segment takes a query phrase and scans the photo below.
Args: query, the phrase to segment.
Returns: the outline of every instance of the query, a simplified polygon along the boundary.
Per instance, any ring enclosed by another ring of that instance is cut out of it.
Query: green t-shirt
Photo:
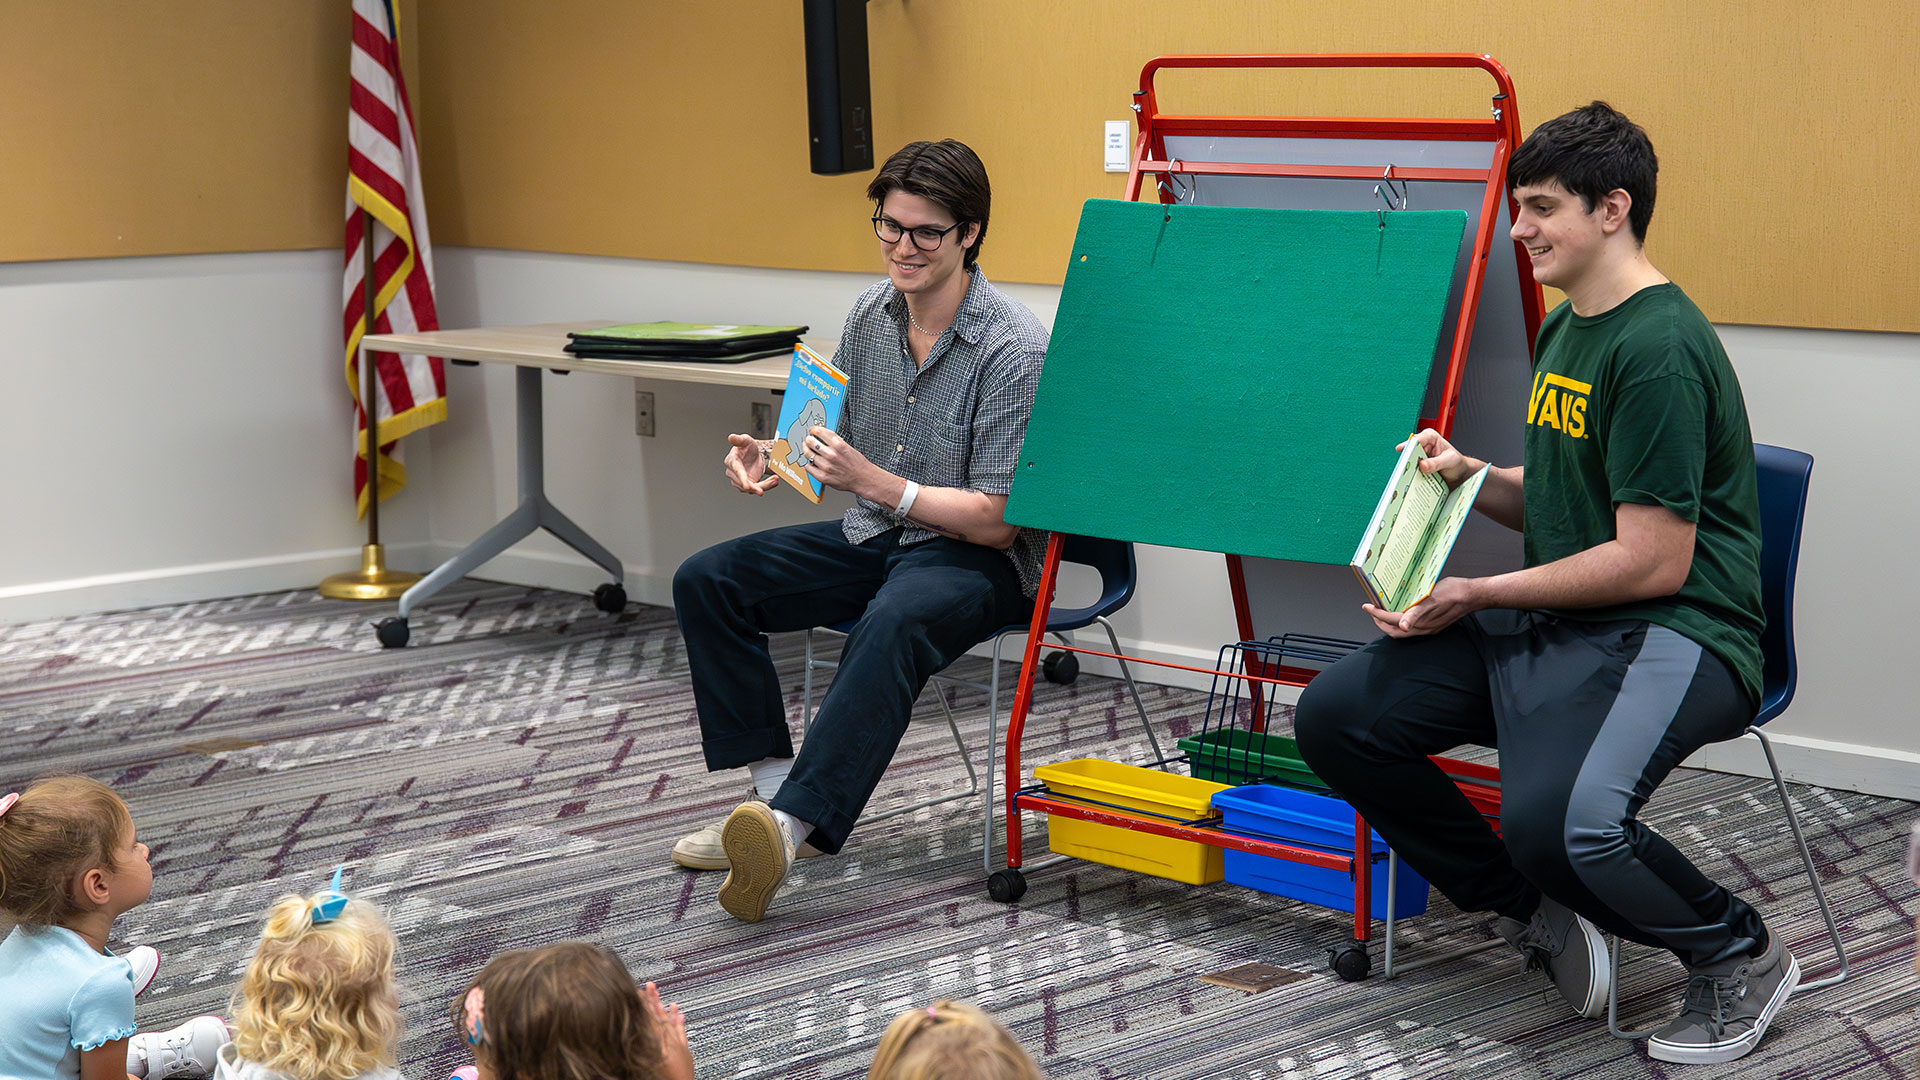
[[[1625,503],[1663,506],[1697,527],[1692,565],[1682,589],[1672,596],[1607,607],[1557,611],[1560,616],[1596,621],[1634,618],[1666,626],[1703,645],[1729,665],[1756,704],[1760,697],[1762,661],[1757,639],[1764,625],[1759,573],[1760,536],[1754,452],[1742,391],[1725,351],[1706,317],[1677,286],[1667,283],[1643,289],[1612,309],[1594,317],[1577,316],[1565,302],[1545,317],[1538,335],[1524,446],[1524,546],[1526,566],[1537,566],[1570,556],[1615,538],[1615,505]]]

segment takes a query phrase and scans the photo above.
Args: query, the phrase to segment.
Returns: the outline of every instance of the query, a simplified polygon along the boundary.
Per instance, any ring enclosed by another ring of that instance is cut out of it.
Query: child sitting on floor
[[[867,1080],[1044,1080],[1043,1074],[1022,1046],[985,1012],[969,1004],[944,1000],[900,1014],[890,1025],[877,1047]]]
[[[474,1051],[478,1080],[693,1080],[694,1072],[683,1016],[677,1005],[662,1005],[653,983],[637,989],[622,959],[605,946],[568,941],[540,949],[508,951],[495,956],[451,1007],[452,1019]]]
[[[332,890],[312,897],[286,896],[277,901],[267,916],[259,943],[233,999],[233,1042],[219,1053],[218,1080],[402,1080],[396,1068],[396,1051],[402,1028],[394,975],[395,938],[381,914],[371,904],[341,895],[337,870]]]
[[[58,776],[35,782],[23,793],[0,795],[0,907],[18,923],[0,946],[0,1077],[118,1080],[123,1076],[152,1080],[207,1076],[228,1029],[219,1017],[199,1017],[168,1033],[136,1034],[134,1019],[135,980],[151,979],[151,968],[140,974],[106,947],[113,921],[149,898],[153,881],[147,846],[138,842],[128,806],[108,786],[83,776]]]

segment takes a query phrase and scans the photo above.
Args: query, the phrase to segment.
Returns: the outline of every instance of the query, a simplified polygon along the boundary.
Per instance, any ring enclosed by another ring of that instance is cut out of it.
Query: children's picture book
[[[1387,611],[1400,612],[1426,598],[1437,581],[1486,475],[1484,467],[1451,490],[1440,476],[1422,472],[1417,466],[1428,456],[1420,442],[1409,437],[1350,564],[1375,606]]]
[[[809,458],[804,440],[811,427],[836,428],[850,377],[804,345],[796,344],[768,466],[788,485],[814,503],[822,502],[823,486],[806,471]]]

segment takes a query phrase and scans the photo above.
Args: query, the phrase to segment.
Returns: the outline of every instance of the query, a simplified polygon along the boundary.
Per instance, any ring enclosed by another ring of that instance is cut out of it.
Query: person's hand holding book
[[[1462,454],[1434,429],[1426,428],[1412,436],[1410,440],[1421,442],[1427,458],[1419,462],[1418,468],[1425,474],[1437,474],[1453,489],[1486,464]],[[1405,449],[1407,443],[1403,441],[1394,448],[1397,452]]]

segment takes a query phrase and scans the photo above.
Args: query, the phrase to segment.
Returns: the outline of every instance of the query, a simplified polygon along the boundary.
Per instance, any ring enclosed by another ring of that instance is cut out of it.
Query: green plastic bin
[[[1236,729],[1219,729],[1178,740],[1178,747],[1187,754],[1192,777],[1235,786],[1259,782],[1272,782],[1323,790],[1329,788],[1301,759],[1295,740],[1286,736]]]

